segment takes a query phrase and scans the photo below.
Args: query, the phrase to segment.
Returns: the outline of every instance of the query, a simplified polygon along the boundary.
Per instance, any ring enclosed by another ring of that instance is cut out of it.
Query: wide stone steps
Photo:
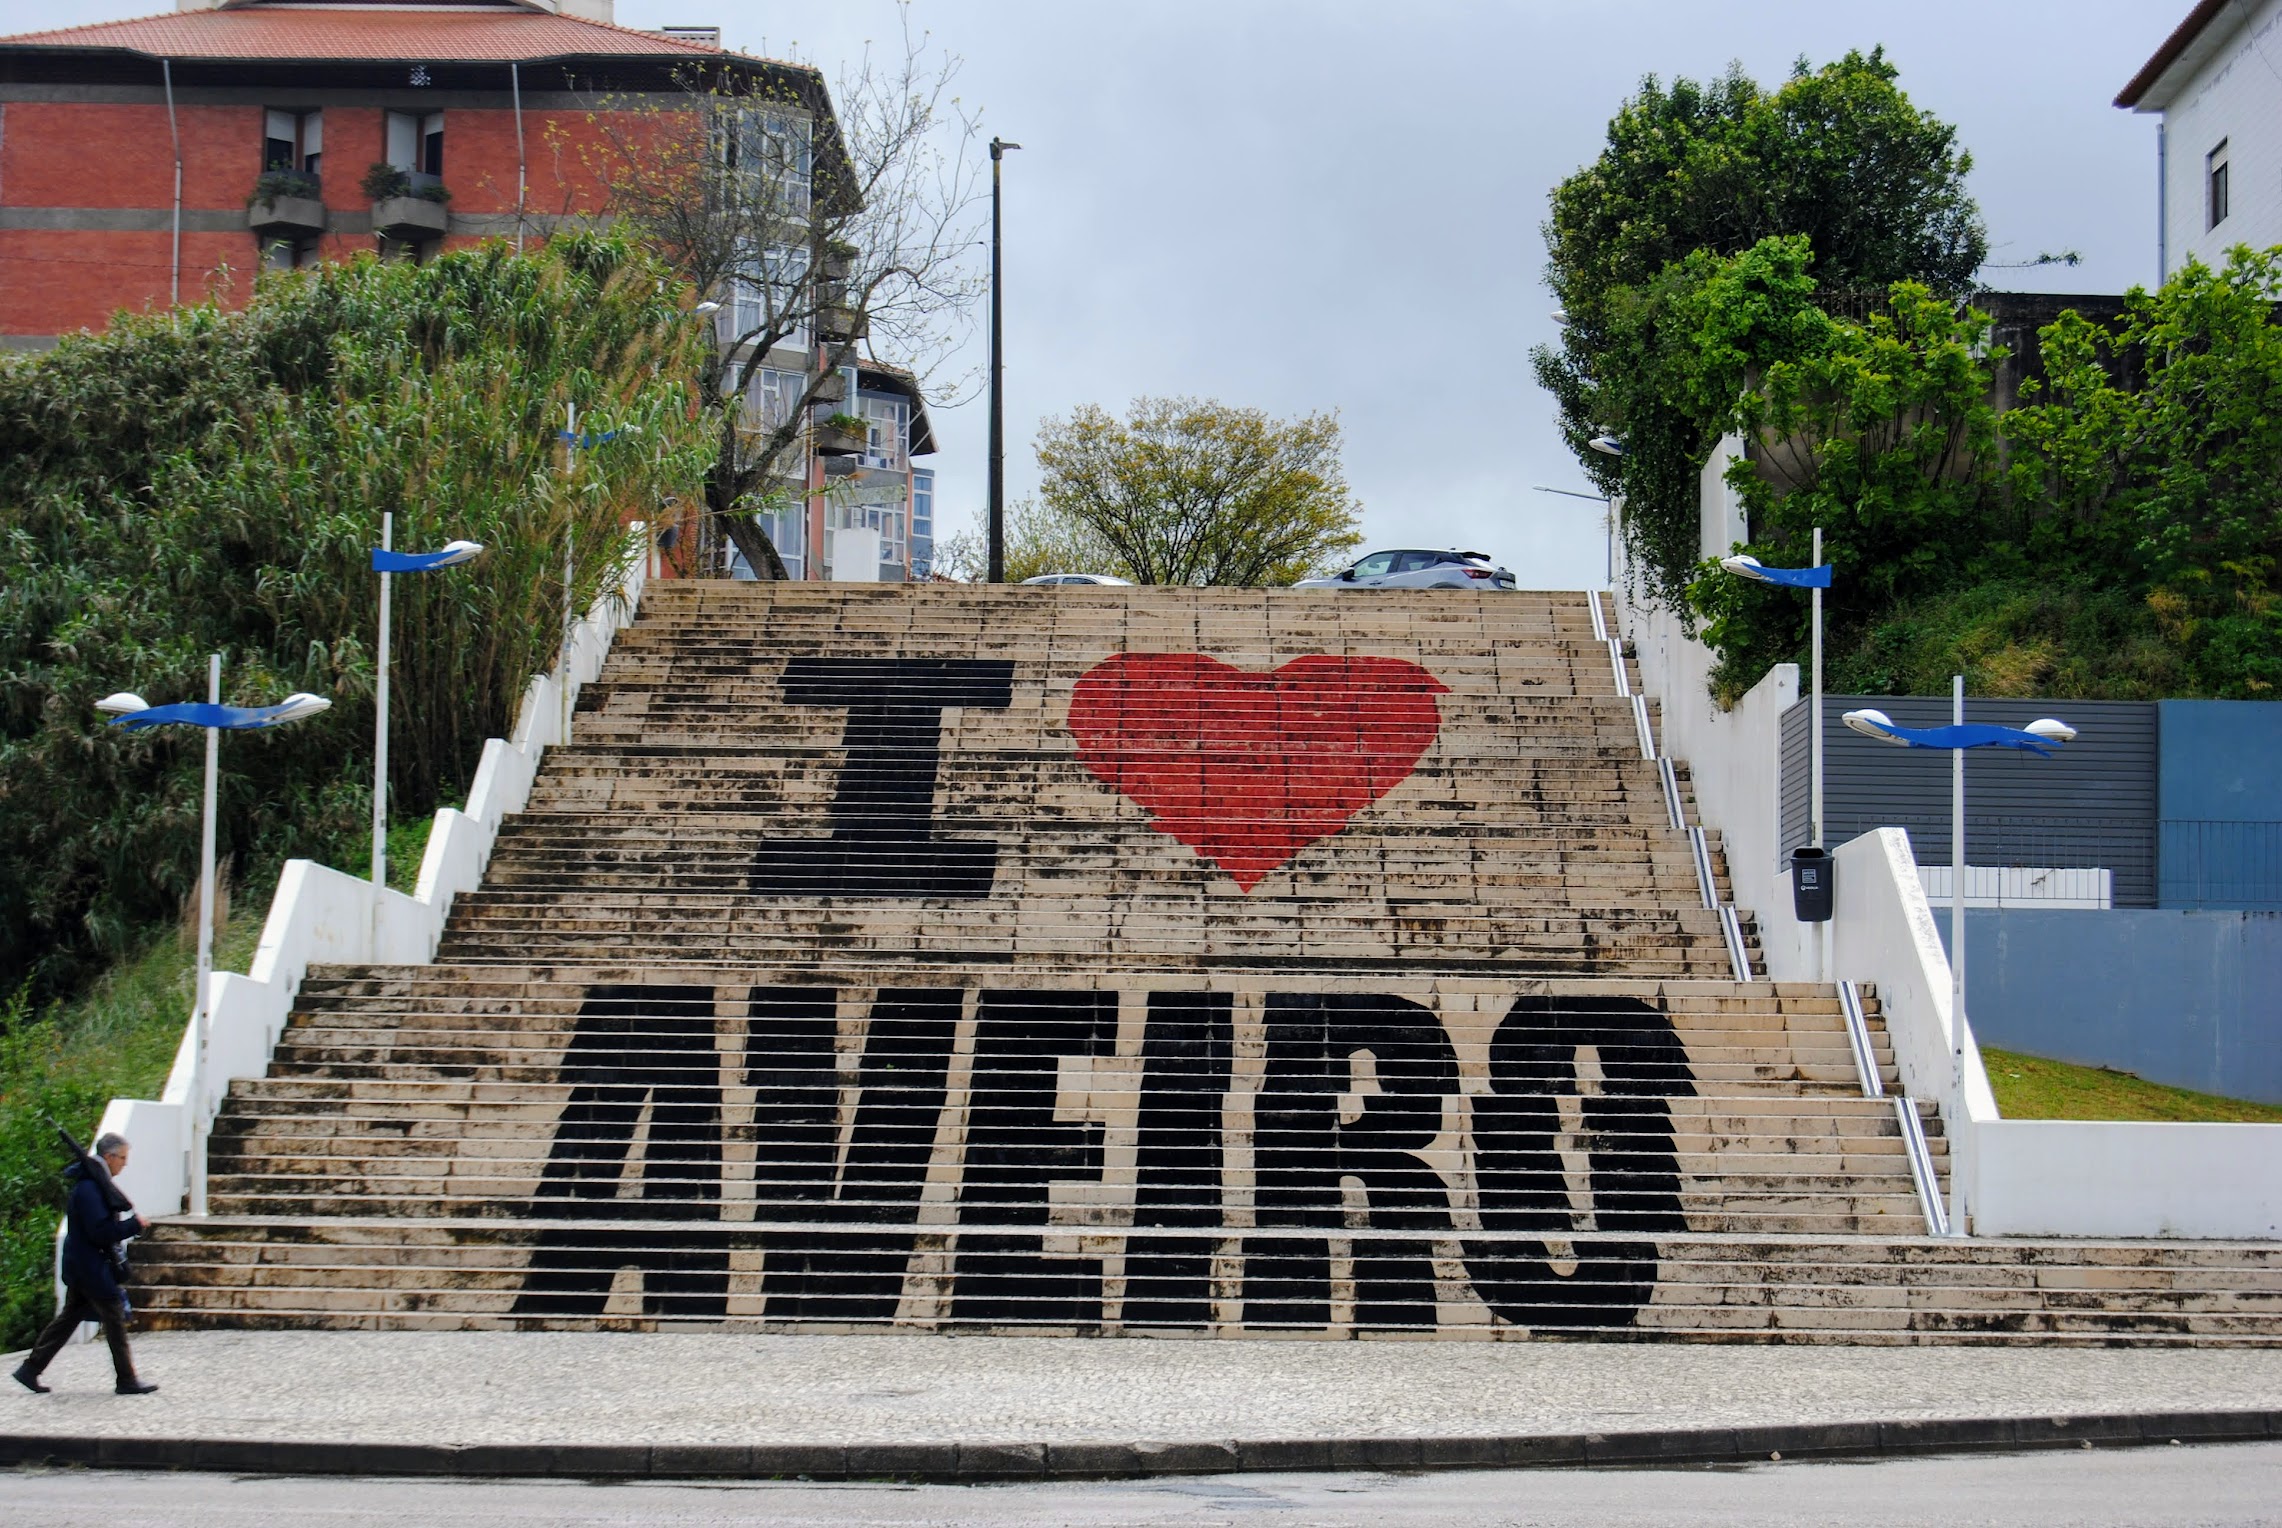
[[[321,1326],[348,1329],[672,1328],[688,1324],[750,1331],[935,1331],[1172,1336],[1441,1337],[1891,1343],[2032,1342],[2098,1345],[2282,1344],[2282,1253],[2270,1246],[1832,1238],[1570,1235],[1553,1255],[1544,1237],[1510,1232],[1388,1233],[1271,1228],[1194,1232],[1171,1228],[1058,1237],[1021,1222],[896,1231],[793,1219],[729,1226],[686,1221],[380,1222],[248,1217],[161,1228],[147,1240],[139,1308],[152,1326]],[[534,1296],[533,1267],[548,1277]]]
[[[138,1260],[136,1304],[156,1325],[954,1331],[1267,1337],[1543,1337],[1820,1342],[2275,1343],[2282,1338],[2282,1270],[2274,1248],[1925,1240],[1924,1194],[1945,1192],[1949,1145],[1924,1102],[1863,1095],[1865,1063],[1890,1094],[1901,1082],[1873,992],[1854,1035],[1834,989],[1733,980],[1720,844],[1676,830],[1691,784],[1643,755],[1657,718],[1581,596],[684,584],[653,586],[496,846],[484,886],[455,901],[438,966],[312,969],[264,1078],[235,1080],[209,1141],[210,1218],[160,1226]],[[1904,1114],[1924,1130],[1928,1183],[1911,1167]]]
[[[1922,1212],[1891,1104],[1866,1098],[1838,1002],[1812,986],[1505,981],[1219,975],[1175,981],[1162,972],[929,967],[930,989],[902,988],[871,968],[643,968],[634,987],[606,967],[313,970],[266,1079],[237,1084],[214,1133],[211,1190],[216,1210],[237,1215],[533,1218],[596,1195],[716,1222],[801,1213],[821,1196],[837,1215],[881,1223],[913,1221],[916,1179],[876,1194],[859,1174],[833,1186],[816,1150],[827,1119],[869,1118],[874,1140],[901,1135],[912,1170],[955,1181],[964,1151],[941,1132],[984,1106],[995,1087],[983,1021],[994,1013],[1037,1011],[1042,1031],[1091,1012],[1092,1052],[1060,1062],[1053,1085],[1054,1117],[1124,1123],[1129,1146],[1104,1141],[1096,1178],[1043,1189],[1053,1225],[1084,1230],[1154,1220],[1206,1226],[1275,1206],[1276,1175],[1259,1167],[1278,1096],[1302,1082],[1275,1065],[1259,1089],[1222,1098],[1174,1097],[1178,1128],[1255,1159],[1229,1176],[1138,1171],[1144,1119],[1166,1129],[1165,1088],[1148,1055],[1167,1016],[1223,1005],[1240,1049],[1287,1044],[1235,1009],[1358,1001],[1377,1014],[1372,1079],[1344,1070],[1321,1085],[1352,1090],[1422,1069],[1487,1079],[1493,1092],[1541,1095],[1542,1160],[1533,1194],[1560,1209],[1561,1227],[1823,1235],[1921,1228]],[[870,1030],[881,1014],[931,1001],[975,1014],[972,1037],[947,1035],[941,1092],[878,1109]],[[654,1123],[697,1108],[708,1143],[696,1158],[629,1138],[597,1175],[562,1153],[569,1122],[616,1108],[629,1128],[645,1107]],[[1471,1138],[1495,1133],[1505,1104],[1483,1097],[1465,1122],[1418,1142],[1415,1158],[1452,1182],[1466,1179]],[[1020,1215],[1043,1191],[1028,1178],[1000,1189],[971,1183],[958,1202],[960,1216]],[[1541,1028],[1593,1044],[1589,1073],[1566,1047],[1497,1046]],[[1865,1040],[1886,1082],[1897,1080],[1871,996]],[[1433,1028],[1398,1027],[1432,1012]]]

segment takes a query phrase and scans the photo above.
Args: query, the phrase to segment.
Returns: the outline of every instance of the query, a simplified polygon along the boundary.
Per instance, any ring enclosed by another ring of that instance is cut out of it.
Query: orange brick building
[[[741,79],[779,101],[798,102],[821,130],[833,120],[829,94],[818,70],[724,51],[713,27],[642,32],[611,24],[611,0],[184,0],[176,13],[0,38],[0,349],[45,349],[61,334],[105,327],[112,315],[208,298],[243,302],[258,267],[302,264],[372,250],[414,257],[483,238],[537,239],[602,207],[580,146],[595,142],[594,114],[616,103],[653,104],[695,84]],[[851,368],[845,395],[896,417],[900,436],[855,466],[871,483],[869,516],[815,500],[770,527],[795,576],[824,577],[839,522],[880,531],[880,576],[924,576],[929,474],[908,457],[934,449],[915,388],[871,366]],[[804,338],[802,351],[769,355],[781,378],[814,370],[821,354]],[[821,489],[823,463],[811,460],[808,478]]]

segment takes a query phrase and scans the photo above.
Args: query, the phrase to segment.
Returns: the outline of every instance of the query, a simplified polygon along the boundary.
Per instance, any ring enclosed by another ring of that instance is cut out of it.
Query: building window
[[[934,480],[933,469],[916,467],[912,473],[909,565],[912,579],[925,581],[932,574],[932,515]]]
[[[269,108],[265,113],[265,133],[262,168],[264,172],[296,172],[314,176],[321,174],[322,140],[322,111],[296,112]]]
[[[390,111],[386,114],[385,147],[386,162],[409,175],[414,190],[441,185],[444,172],[444,114],[440,112],[421,114]]]
[[[805,350],[809,343],[807,327],[801,320],[807,310],[802,291],[808,272],[808,251],[795,246],[777,246],[745,256],[733,278],[721,313],[717,317],[717,335],[724,345],[736,345],[749,337],[769,348],[786,347]]]
[[[747,391],[746,428],[766,432],[776,430],[792,418],[809,381],[806,373],[764,367],[755,369]]]
[[[904,419],[906,404],[900,399],[865,396],[860,399],[859,408],[867,427],[867,447],[864,460],[866,466],[899,472],[904,466]]]
[[[2207,229],[2214,229],[2226,220],[2229,214],[2228,140],[2223,140],[2206,156],[2207,206]]]
[[[307,269],[319,263],[319,243],[315,238],[298,240],[278,239],[264,246],[262,255],[264,266],[275,270]]]
[[[811,120],[804,114],[779,108],[752,108],[733,113],[721,127],[722,160],[741,190],[748,210],[771,210],[792,218],[805,218],[809,212],[812,174]]]

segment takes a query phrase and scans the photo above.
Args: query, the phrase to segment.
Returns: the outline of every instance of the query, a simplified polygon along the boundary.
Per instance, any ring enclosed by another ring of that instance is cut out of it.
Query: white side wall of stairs
[[[137,1146],[120,1185],[144,1215],[181,1214],[188,1194],[191,1109],[211,1123],[232,1080],[262,1077],[311,964],[424,964],[432,961],[455,896],[479,885],[503,818],[524,808],[546,747],[562,739],[580,688],[599,673],[617,632],[632,621],[648,572],[646,557],[636,555],[572,631],[564,684],[550,671],[529,680],[511,739],[487,739],[465,810],[437,811],[414,894],[374,890],[369,881],[301,858],[286,862],[248,975],[216,971],[209,979],[210,1024],[201,1099],[191,1097],[193,1029],[187,1023],[170,1075],[159,1100],[112,1099],[98,1129],[123,1135]]]
[[[1950,971],[1904,830],[1886,827],[1837,849],[1832,978],[1875,984],[1905,1087],[1914,1096],[1939,1099],[1970,1230],[1975,1234],[2282,1240],[2282,1125],[2003,1120],[1967,1024],[1963,1104],[1950,1096]],[[1802,692],[1797,665],[1778,665],[1730,712],[1721,712],[1707,693],[1713,654],[1686,634],[1674,613],[1626,597],[1617,593],[1620,624],[1635,653],[1644,686],[1660,703],[1666,754],[1689,764],[1701,820],[1722,833],[1735,901],[1754,912],[1763,958],[1774,981],[1812,979],[1813,929],[1793,919],[1788,874],[1778,866],[1780,717]]]

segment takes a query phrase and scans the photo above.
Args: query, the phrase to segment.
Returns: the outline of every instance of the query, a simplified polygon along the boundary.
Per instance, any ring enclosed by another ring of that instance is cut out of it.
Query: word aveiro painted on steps
[[[1418,1000],[1370,993],[878,988],[860,1015],[821,984],[721,993],[710,987],[597,987],[589,990],[559,1076],[573,1087],[528,1214],[540,1220],[517,1315],[599,1317],[622,1270],[638,1270],[648,1315],[711,1320],[727,1315],[732,1255],[760,1251],[763,1319],[892,1322],[918,1292],[947,1304],[951,1321],[1097,1324],[1112,1318],[1106,1269],[1116,1266],[1115,1319],[1128,1326],[1204,1326],[1233,1318],[1248,1327],[1313,1329],[1331,1324],[1337,1260],[1358,1329],[1431,1326],[1453,1273],[1505,1321],[1536,1328],[1625,1323],[1653,1293],[1656,1234],[1684,1230],[1670,1100],[1695,1093],[1685,1050],[1666,1012],[1636,997],[1528,993],[1496,1015],[1468,1011],[1462,1036]],[[1123,1101],[1117,1129],[1071,1092],[1076,1077]],[[733,1202],[752,1230],[724,1221]]]

